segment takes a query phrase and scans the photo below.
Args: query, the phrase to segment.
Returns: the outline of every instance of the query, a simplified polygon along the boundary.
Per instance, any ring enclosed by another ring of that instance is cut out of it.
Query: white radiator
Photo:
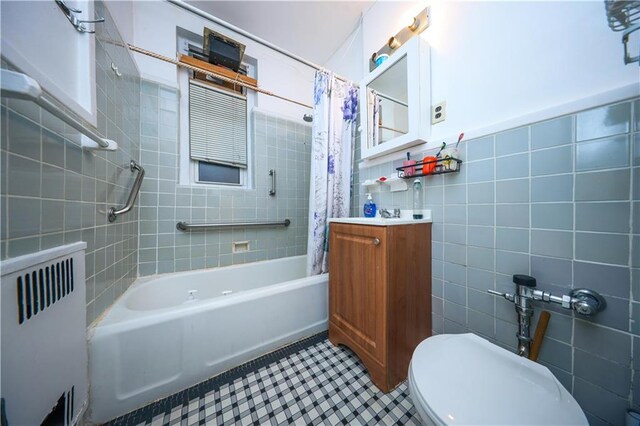
[[[1,275],[1,395],[5,403],[5,414],[10,426],[24,426],[40,425],[46,418],[48,424],[73,425],[77,423],[87,403],[88,380],[86,324],[85,273],[85,242],[79,242],[3,261],[0,263]]]

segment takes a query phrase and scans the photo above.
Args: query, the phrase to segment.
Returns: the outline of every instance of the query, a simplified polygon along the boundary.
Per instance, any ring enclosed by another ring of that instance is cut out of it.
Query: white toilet
[[[588,425],[587,419],[577,402],[546,367],[512,353],[474,334],[464,334],[452,335],[446,334],[431,337],[420,343],[414,352],[408,372],[409,389],[412,401],[424,424],[447,425]]]

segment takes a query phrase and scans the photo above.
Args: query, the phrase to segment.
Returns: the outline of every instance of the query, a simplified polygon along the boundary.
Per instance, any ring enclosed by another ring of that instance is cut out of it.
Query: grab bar
[[[177,222],[176,228],[181,231],[183,231],[213,229],[240,227],[248,228],[261,227],[288,227],[291,222],[288,218],[280,222],[239,222],[217,223],[193,224],[182,222]]]
[[[269,191],[269,195],[271,196],[275,196],[276,194],[276,170],[274,169],[270,169],[269,172],[269,176],[271,176],[271,188]]]
[[[43,96],[43,92],[37,81],[25,74],[4,69],[1,69],[0,80],[0,94],[4,97],[6,97],[32,101],[42,108],[91,139],[98,146],[88,145],[83,145],[83,148],[102,148],[106,150],[116,150],[118,146],[116,142],[112,140],[102,138],[96,131],[85,125]]]
[[[114,222],[117,218],[117,216],[128,212],[133,208],[142,183],[143,179],[145,175],[145,171],[143,167],[142,167],[133,160],[131,160],[130,164],[130,168],[131,172],[139,171],[134,183],[126,203],[122,208],[116,210],[115,206],[108,209],[108,218],[109,222]]]

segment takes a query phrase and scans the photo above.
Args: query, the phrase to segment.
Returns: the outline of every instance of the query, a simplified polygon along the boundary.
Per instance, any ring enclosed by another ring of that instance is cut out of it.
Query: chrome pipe
[[[291,222],[288,218],[283,221],[277,222],[238,222],[216,223],[193,224],[181,221],[176,224],[176,229],[183,231],[215,229],[238,228],[240,227],[245,228],[268,227],[288,227]]]
[[[131,172],[139,171],[137,175],[132,188],[126,203],[122,208],[118,209],[114,207],[109,208],[108,213],[108,218],[109,222],[114,222],[120,214],[124,214],[128,212],[133,208],[139,192],[145,174],[145,170],[138,164],[135,161],[131,160],[130,164],[130,168]]]

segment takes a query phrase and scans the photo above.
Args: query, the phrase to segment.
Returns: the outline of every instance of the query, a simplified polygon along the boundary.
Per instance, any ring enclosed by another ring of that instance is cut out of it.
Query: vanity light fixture
[[[420,19],[419,21],[418,17],[414,17],[413,20],[412,24],[408,26],[408,29],[413,32],[416,32],[418,29],[420,25]]]

